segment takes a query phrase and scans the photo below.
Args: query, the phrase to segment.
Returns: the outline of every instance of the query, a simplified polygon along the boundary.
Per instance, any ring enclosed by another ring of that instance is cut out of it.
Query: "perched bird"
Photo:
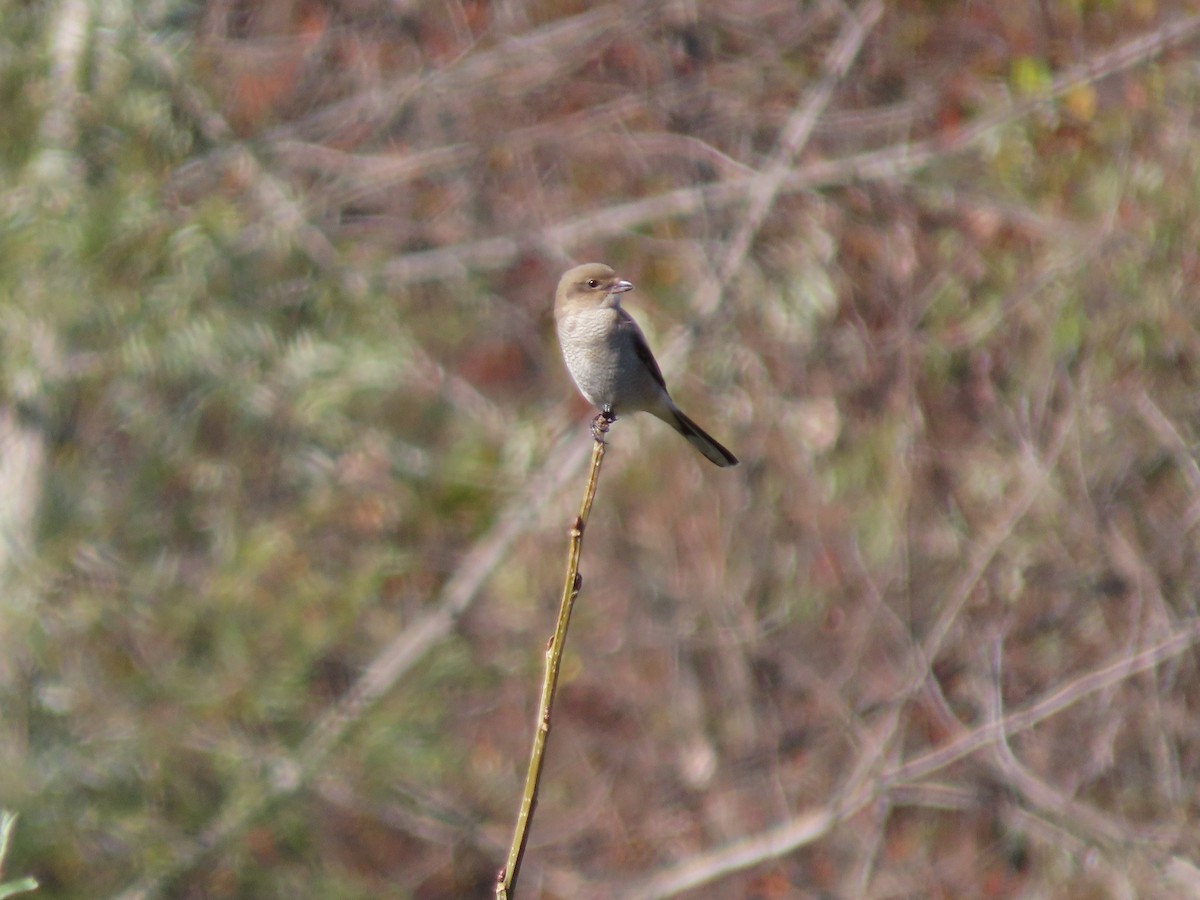
[[[558,336],[567,368],[580,391],[609,421],[625,413],[645,411],[664,421],[680,433],[707,459],[721,467],[737,465],[737,458],[682,412],[670,397],[659,367],[639,326],[620,304],[620,296],[634,287],[632,283],[622,280],[607,264],[591,263],[572,268],[562,276],[556,292],[555,315]]]

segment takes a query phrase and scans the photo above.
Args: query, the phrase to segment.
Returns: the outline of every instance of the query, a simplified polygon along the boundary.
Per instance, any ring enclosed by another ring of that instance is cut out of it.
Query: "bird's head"
[[[607,306],[619,306],[619,295],[634,288],[631,282],[621,279],[611,267],[601,263],[589,263],[572,268],[566,272],[560,280],[556,294],[556,309]]]

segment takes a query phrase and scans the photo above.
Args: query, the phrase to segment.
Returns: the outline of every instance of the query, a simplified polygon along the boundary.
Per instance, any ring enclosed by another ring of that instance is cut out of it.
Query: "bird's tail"
[[[703,455],[714,464],[720,467],[727,467],[737,465],[739,461],[733,454],[682,412],[672,404],[673,420],[667,421],[682,435]]]

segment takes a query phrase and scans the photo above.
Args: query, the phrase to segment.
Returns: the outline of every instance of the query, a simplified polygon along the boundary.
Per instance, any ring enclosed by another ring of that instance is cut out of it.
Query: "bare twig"
[[[779,196],[858,182],[887,181],[910,175],[936,163],[974,149],[1001,127],[1026,117],[1039,108],[1083,84],[1092,83],[1142,64],[1171,47],[1193,39],[1200,33],[1200,15],[1183,18],[1103,53],[1056,78],[1044,91],[1024,99],[1006,103],[953,133],[936,135],[922,141],[899,144],[838,159],[820,161],[789,170],[775,191]],[[402,284],[457,277],[470,270],[501,268],[527,248],[543,246],[569,248],[604,240],[657,221],[744,204],[758,175],[717,181],[606,207],[530,234],[499,236],[402,255],[384,267],[384,277],[391,283]],[[798,133],[803,118],[797,120]]]
[[[642,900],[658,900],[704,885],[817,841],[877,797],[915,783],[1001,740],[1029,729],[1081,701],[1182,654],[1200,642],[1200,620],[1190,620],[1167,639],[1138,653],[1125,655],[1045,693],[1040,699],[995,721],[990,721],[950,741],[947,745],[911,761],[890,767],[875,781],[832,803],[806,810],[788,820],[762,832],[677,863],[622,892],[620,896]]]
[[[1171,420],[1143,388],[1134,399],[1134,406],[1145,424],[1161,443],[1172,455],[1191,492],[1191,504],[1182,522],[1185,529],[1190,530],[1200,523],[1200,467],[1187,444]]]
[[[581,52],[586,48],[591,50],[606,31],[617,32],[617,26],[636,27],[628,19],[631,10],[616,5],[598,4],[585,12],[550,22],[529,33],[510,35],[491,48],[466,53],[441,68],[384,87],[372,86],[345,99],[324,106],[305,118],[274,130],[266,139],[303,139],[324,141],[343,130],[348,121],[360,126],[379,128],[391,122],[419,91],[448,96],[469,92],[484,83],[495,89],[502,83],[505,90],[515,95],[552,83],[578,65]]]
[[[1061,419],[1048,451],[1040,457],[1028,456],[1029,465],[1032,470],[1025,482],[1023,490],[1012,499],[995,525],[974,542],[964,572],[950,593],[933,626],[925,637],[922,649],[924,657],[930,664],[936,659],[955,622],[987,568],[1041,493],[1064,447],[1074,421],[1073,411],[1069,411]],[[917,685],[912,684],[909,693],[916,691]],[[919,676],[923,681],[928,672]]]
[[[1047,453],[1037,458],[1030,453],[1029,464],[1032,470],[1023,491],[1014,498],[996,526],[980,538],[968,560],[963,574],[950,592],[933,626],[922,643],[911,646],[912,661],[911,677],[881,721],[871,731],[873,737],[860,748],[855,765],[832,804],[835,812],[829,816],[830,827],[862,808],[881,792],[879,786],[891,780],[887,772],[896,772],[898,763],[888,761],[896,753],[906,703],[923,691],[929,695],[933,708],[956,730],[960,724],[946,703],[931,667],[951,629],[986,569],[1040,494],[1064,446],[1074,420],[1073,412],[1069,411],[1062,416]]]
[[[527,843],[533,813],[535,809],[551,722],[552,708],[572,609],[583,582],[578,571],[584,533],[597,487],[599,473],[606,447],[604,439],[610,420],[606,413],[599,413],[593,423],[594,442],[591,465],[579,513],[571,529],[566,574],[555,630],[546,650],[546,664],[529,767],[511,845],[505,866],[498,873],[496,885],[496,900],[507,900],[515,895],[516,884]]]
[[[1200,620],[1194,619],[1183,625],[1170,637],[1138,653],[1122,655],[1108,664],[1069,681],[1019,710],[1008,713],[1001,722],[980,726],[952,740],[945,745],[891,771],[883,781],[885,787],[919,780],[982,749],[998,738],[1001,732],[1009,736],[1025,731],[1092,695],[1110,688],[1142,672],[1147,671],[1183,653],[1200,641]]]
[[[990,755],[1005,784],[1012,788],[1033,807],[1049,814],[1065,828],[1083,836],[1089,841],[1111,844],[1128,844],[1136,838],[1128,827],[1113,821],[1103,813],[1063,793],[1037,776],[1023,765],[1012,749],[1005,729],[1000,727],[996,729],[997,739],[990,747]],[[1001,687],[1002,641],[997,636],[990,649],[992,675],[989,686],[988,706],[991,723],[999,723],[1004,721],[1003,696]]]
[[[1022,99],[1001,105],[955,132],[935,136],[915,143],[892,146],[839,160],[830,160],[808,166],[791,174],[783,189],[803,190],[857,181],[885,180],[912,173],[940,160],[973,148],[998,128],[1025,117],[1041,107],[1083,85],[1097,82],[1146,62],[1171,47],[1194,39],[1200,31],[1200,15],[1185,17],[1095,56],[1061,74],[1043,90]]]
[[[694,305],[699,312],[706,313],[715,308],[725,287],[740,267],[793,167],[795,159],[808,141],[818,118],[828,105],[836,87],[846,75],[871,30],[882,16],[884,7],[881,0],[868,0],[847,19],[840,35],[825,58],[823,76],[804,96],[803,101],[791,115],[783,130],[770,159],[761,172],[750,179],[747,206],[737,230],[728,244],[716,277],[703,283]]]

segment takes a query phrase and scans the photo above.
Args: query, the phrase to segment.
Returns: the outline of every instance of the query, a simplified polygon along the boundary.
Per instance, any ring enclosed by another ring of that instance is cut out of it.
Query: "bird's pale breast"
[[[635,346],[636,342],[645,340],[631,320],[621,321],[622,315],[616,308],[600,307],[574,311],[557,319],[557,327],[566,365],[582,394],[596,407],[622,413],[645,410],[660,414],[666,394],[638,354]]]
[[[559,319],[556,325],[566,365],[578,388],[591,403],[599,408],[613,405],[617,392],[621,352],[613,330],[618,313],[609,307],[575,311]]]

